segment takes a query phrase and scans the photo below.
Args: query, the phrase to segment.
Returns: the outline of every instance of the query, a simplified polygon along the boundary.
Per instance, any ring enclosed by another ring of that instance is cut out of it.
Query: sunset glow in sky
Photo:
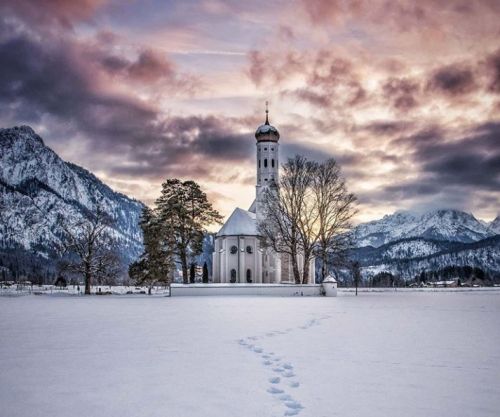
[[[151,204],[159,194],[162,181],[169,177],[198,180],[222,214],[228,215],[236,205],[246,209],[253,201],[255,180],[255,128],[264,121],[264,102],[269,99],[271,123],[279,129],[282,159],[298,152],[316,160],[334,156],[341,163],[349,188],[359,196],[359,221],[371,220],[400,209],[455,208],[472,212],[478,217],[489,221],[499,213],[500,197],[500,1],[378,0],[180,1],[140,0],[30,0],[0,1],[0,128],[29,123],[61,157],[89,169],[114,189]]]

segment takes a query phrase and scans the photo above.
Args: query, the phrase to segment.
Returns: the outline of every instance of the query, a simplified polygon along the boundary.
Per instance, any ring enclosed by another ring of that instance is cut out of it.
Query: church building
[[[279,176],[279,143],[280,135],[277,129],[269,123],[268,110],[266,106],[266,116],[265,123],[257,128],[255,135],[256,141],[256,198],[248,210],[236,208],[215,237],[213,259],[213,279],[215,283],[294,283],[292,266],[288,255],[275,253],[271,248],[261,248],[258,232],[258,223],[266,221],[265,215],[262,209],[262,199],[266,190],[274,182],[278,182]],[[310,284],[315,282],[314,258],[309,265]],[[299,255],[299,268],[302,268],[303,257]]]

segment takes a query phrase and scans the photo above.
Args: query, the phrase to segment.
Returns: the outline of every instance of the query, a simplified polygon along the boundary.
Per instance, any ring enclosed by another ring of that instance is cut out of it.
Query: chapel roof
[[[217,237],[222,236],[231,236],[238,235],[257,236],[256,214],[240,208],[236,208],[230,216],[226,222],[217,234]]]

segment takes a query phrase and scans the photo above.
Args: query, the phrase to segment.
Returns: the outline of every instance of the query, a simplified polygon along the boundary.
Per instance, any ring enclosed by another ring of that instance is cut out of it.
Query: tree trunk
[[[322,263],[321,274],[321,281],[322,281],[326,278],[327,268],[327,253],[324,249],[321,254]]]
[[[308,255],[304,254],[303,274],[302,275],[302,284],[308,284],[309,278],[309,267],[310,255]]]
[[[292,252],[291,257],[293,274],[294,276],[295,284],[300,284],[301,282],[300,272],[297,261],[297,257],[295,252]]]
[[[188,284],[189,282],[187,257],[185,254],[181,254],[180,257],[182,269],[183,281],[184,284]]]
[[[91,293],[91,276],[90,271],[86,270],[85,273],[85,293],[86,295],[90,295]]]

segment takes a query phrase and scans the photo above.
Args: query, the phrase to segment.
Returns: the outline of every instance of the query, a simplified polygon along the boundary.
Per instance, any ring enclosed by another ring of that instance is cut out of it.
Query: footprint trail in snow
[[[303,325],[293,328],[288,328],[283,331],[278,330],[264,333],[260,336],[251,336],[237,340],[239,344],[258,356],[264,368],[272,372],[272,376],[267,379],[269,385],[267,392],[279,400],[283,405],[285,409],[283,416],[295,416],[299,414],[304,407],[291,394],[286,392],[287,387],[292,390],[299,387],[300,383],[295,374],[293,364],[285,361],[273,352],[266,352],[263,348],[258,345],[258,341],[264,339],[281,335],[288,334],[295,330],[306,330],[313,326],[319,325],[321,321],[330,318],[330,316],[321,316],[323,317],[310,319]]]

